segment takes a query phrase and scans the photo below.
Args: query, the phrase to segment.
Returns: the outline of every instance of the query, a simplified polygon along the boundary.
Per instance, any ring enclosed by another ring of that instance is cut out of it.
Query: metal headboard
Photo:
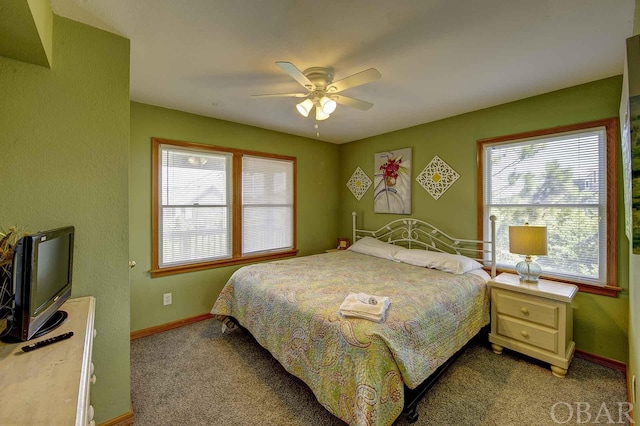
[[[490,269],[492,278],[496,276],[495,236],[496,231],[495,226],[496,218],[493,214],[490,218],[491,226],[491,241],[479,240],[453,238],[427,222],[413,218],[399,219],[393,221],[374,231],[357,229],[357,213],[352,211],[353,231],[353,242],[366,236],[372,237],[385,242],[410,248],[421,248],[426,250],[463,255],[478,261]]]

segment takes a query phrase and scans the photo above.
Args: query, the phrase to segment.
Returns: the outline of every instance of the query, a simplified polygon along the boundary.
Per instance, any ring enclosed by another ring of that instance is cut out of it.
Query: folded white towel
[[[374,296],[363,293],[349,293],[341,305],[339,310],[344,310],[355,311],[372,315],[379,315],[386,311],[390,303],[390,299],[388,297]]]
[[[383,322],[386,316],[386,312],[390,304],[390,299],[387,297],[375,296],[364,293],[349,293],[341,305],[339,311],[342,316],[349,316],[362,318],[377,322]]]
[[[368,320],[375,322],[380,323],[385,321],[385,316],[384,314],[376,315],[372,315],[355,311],[342,310],[341,312],[340,310],[341,315],[345,317],[351,317],[360,318]]]

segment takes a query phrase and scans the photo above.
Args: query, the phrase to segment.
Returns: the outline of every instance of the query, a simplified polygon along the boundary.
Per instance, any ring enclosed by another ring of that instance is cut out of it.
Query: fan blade
[[[371,68],[352,75],[336,82],[331,83],[326,89],[328,93],[336,93],[350,88],[368,83],[379,79],[382,77],[379,71],[378,72],[375,68]]]
[[[315,90],[315,86],[296,66],[289,62],[281,61],[275,62],[283,71],[289,75],[305,88],[310,91]]]
[[[340,95],[331,96],[332,100],[333,99],[339,104],[351,107],[365,111],[371,108],[373,104],[368,102],[353,98]]]
[[[300,98],[307,97],[309,93],[285,93],[281,94],[269,94],[251,95],[252,98],[262,98],[281,97],[291,97]]]

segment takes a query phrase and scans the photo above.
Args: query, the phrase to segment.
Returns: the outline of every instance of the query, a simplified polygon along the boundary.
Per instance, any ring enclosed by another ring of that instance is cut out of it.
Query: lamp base
[[[539,280],[542,270],[539,264],[531,260],[531,256],[527,256],[525,260],[520,262],[516,266],[516,271],[520,277],[520,281],[524,283],[537,284]]]

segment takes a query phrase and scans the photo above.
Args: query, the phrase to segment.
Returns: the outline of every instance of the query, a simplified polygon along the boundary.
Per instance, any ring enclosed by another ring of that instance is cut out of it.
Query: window
[[[271,259],[295,255],[295,185],[296,159],[292,157],[153,138],[153,203],[152,220],[153,226],[152,277],[258,260]]]
[[[249,156],[242,157],[242,254],[246,255],[285,249],[291,246],[293,238],[293,229],[291,225],[293,221],[292,186],[293,163],[291,161]]]
[[[582,290],[603,294],[615,295],[618,289],[616,280],[617,262],[617,168],[616,163],[617,119],[611,119],[478,141],[479,220],[481,231],[487,239],[490,231],[489,216],[496,215],[498,226],[496,232],[496,258],[498,268],[512,270],[523,257],[509,252],[508,230],[510,225],[530,224],[547,226],[548,240],[548,255],[535,259],[542,267],[544,277],[578,284]]]

